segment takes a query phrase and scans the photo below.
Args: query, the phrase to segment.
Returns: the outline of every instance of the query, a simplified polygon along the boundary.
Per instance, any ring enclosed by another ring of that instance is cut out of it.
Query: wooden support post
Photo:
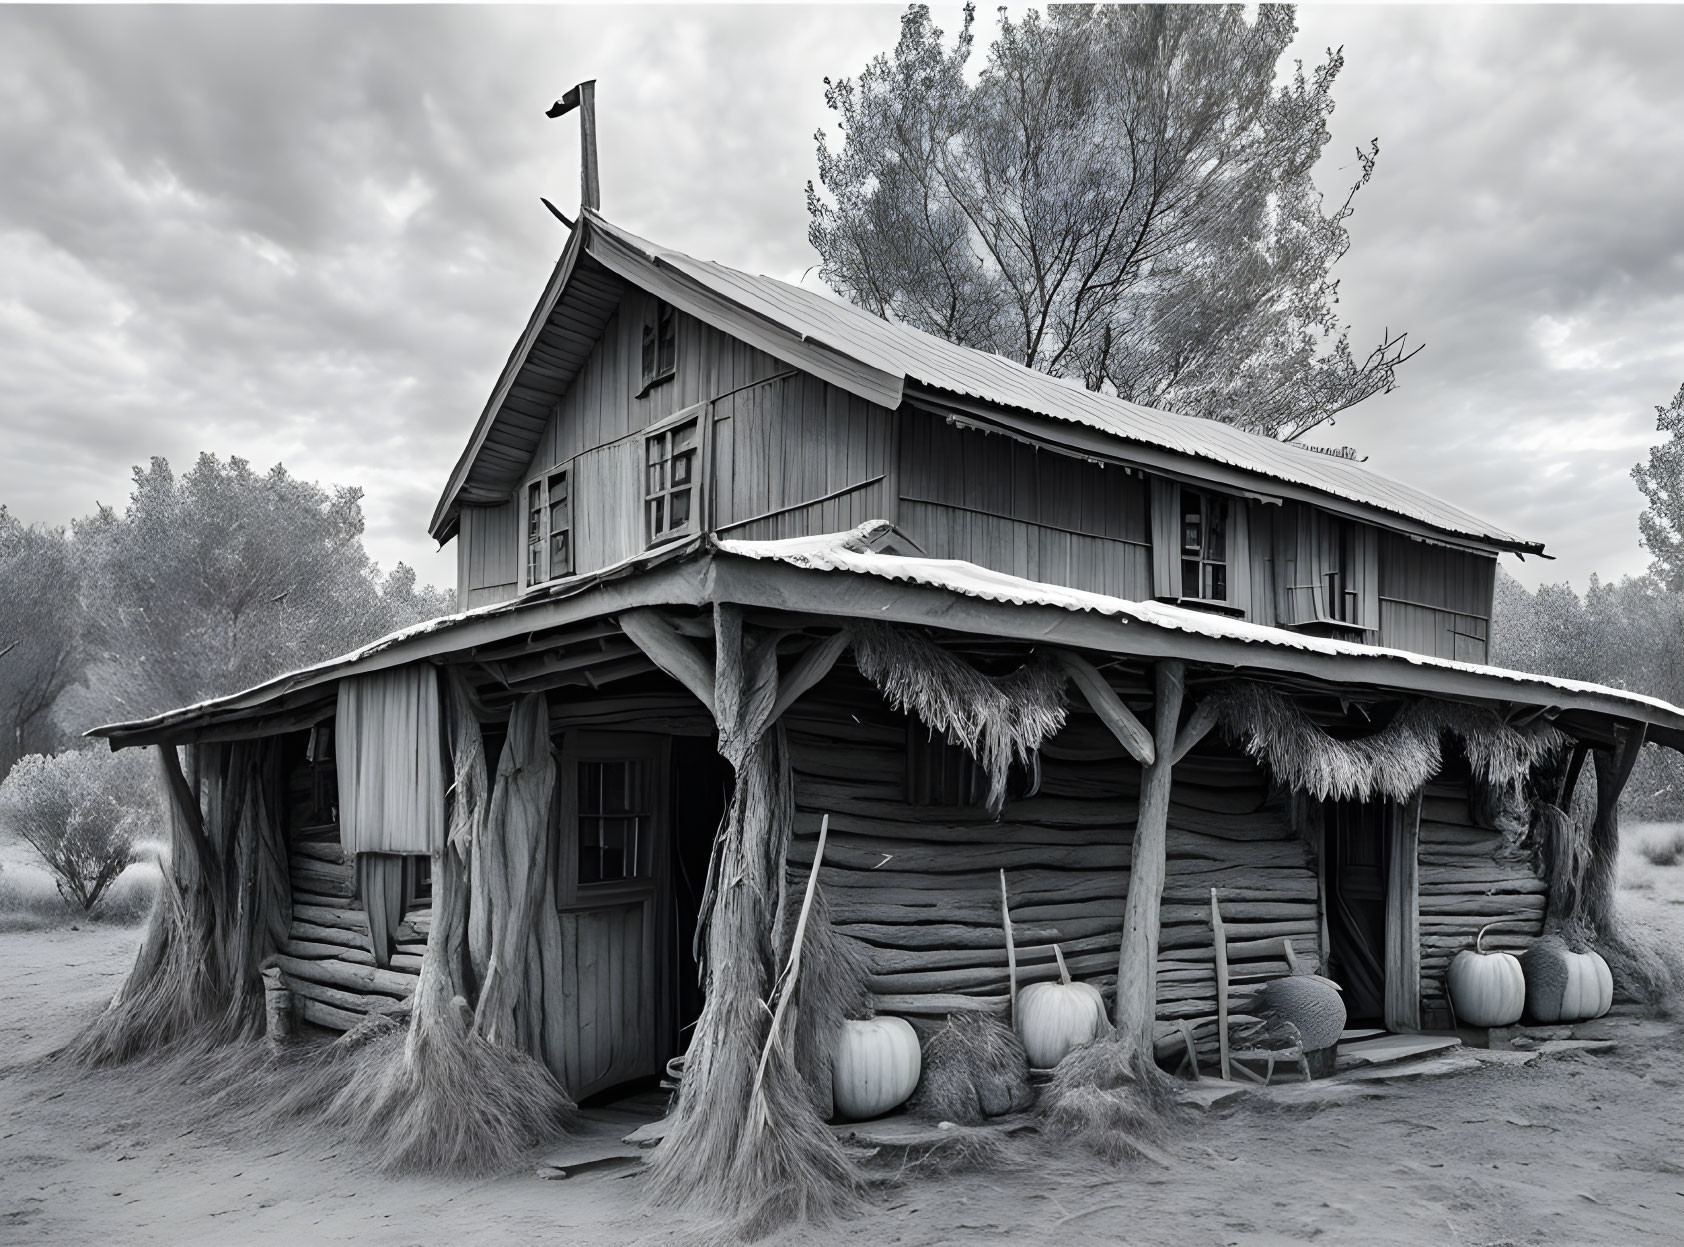
[[[1230,1047],[1228,1023],[1228,1001],[1229,973],[1226,936],[1220,909],[1217,889],[1212,888],[1210,895],[1211,919],[1215,965],[1217,1019],[1221,1078],[1230,1080]]]
[[[1419,826],[1422,798],[1419,792],[1405,804],[1392,803],[1387,807],[1390,832],[1390,863],[1388,873],[1386,907],[1386,961],[1384,1019],[1387,1029],[1396,1032],[1414,1032],[1420,1030],[1419,864],[1418,860]]]
[[[1187,722],[1178,732],[1170,759],[1172,765],[1179,763],[1216,725],[1218,712],[1215,704],[1208,698],[1195,707]]]
[[[585,209],[600,210],[601,202],[598,163],[596,122],[594,106],[594,80],[587,80],[571,89],[546,112],[546,116],[555,120],[576,108],[580,109],[581,145],[581,213]],[[571,223],[546,200],[546,205],[571,228]]]
[[[1174,743],[1184,690],[1185,663],[1169,658],[1155,665],[1154,760],[1143,768],[1120,950],[1116,1008],[1118,1038],[1144,1060],[1152,1059],[1161,907],[1166,871],[1166,838]]]
[[[702,653],[667,620],[651,607],[621,611],[619,618],[620,628],[659,668],[675,678],[693,693],[716,718],[715,707],[716,687],[714,667]]]

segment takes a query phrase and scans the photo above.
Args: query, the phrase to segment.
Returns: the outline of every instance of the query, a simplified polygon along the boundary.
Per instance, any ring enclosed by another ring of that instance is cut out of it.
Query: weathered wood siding
[[[289,863],[294,912],[287,940],[282,946],[277,960],[304,1020],[334,1030],[348,1030],[373,1012],[404,1019],[418,978],[431,916],[430,908],[414,908],[401,923],[389,970],[376,968],[370,945],[369,929],[361,901],[354,898],[353,867],[341,856],[336,829],[327,829],[334,838],[293,839]]]
[[[1450,960],[1461,950],[1472,948],[1480,928],[1499,922],[1484,938],[1487,950],[1521,952],[1542,934],[1548,886],[1532,872],[1528,854],[1506,844],[1502,832],[1477,826],[1469,810],[1469,777],[1465,764],[1453,763],[1424,790],[1419,845],[1419,896],[1423,1021],[1447,1026],[1445,978]]]
[[[932,557],[961,559],[1030,579],[1139,600],[1151,598],[1153,585],[1146,479],[1140,475],[1035,448],[1009,438],[956,428],[925,412],[902,411],[900,440],[900,527]]]
[[[794,707],[787,717],[799,817],[790,858],[800,869],[812,858],[820,816],[832,818],[822,884],[837,927],[870,946],[876,1007],[923,1023],[957,1009],[1006,1010],[1008,983],[997,872],[1007,870],[1021,983],[1056,977],[1052,944],[1060,944],[1073,975],[1113,994],[1140,771],[1093,716],[1079,713],[1044,751],[1040,793],[1010,802],[998,823],[982,808],[914,807],[904,801],[907,721],[852,671],[838,672]],[[1222,900],[1234,975],[1287,973],[1281,939],[1292,938],[1306,965],[1317,965],[1318,889],[1307,848],[1269,799],[1267,778],[1254,762],[1211,740],[1178,765],[1172,798],[1159,977],[1159,1030],[1168,1034],[1177,1020],[1214,1014],[1215,977],[1208,903],[1213,886]],[[1230,994],[1237,1005],[1253,988],[1237,983]],[[1144,689],[1126,693],[1144,705]]]
[[[1417,541],[1396,533],[1380,534],[1380,632],[1378,644],[1449,659],[1479,663],[1487,662],[1496,559]]]
[[[458,608],[467,609],[510,599],[518,593],[520,519],[517,504],[512,500],[502,506],[492,507],[465,506],[461,509],[457,542]]]
[[[786,370],[767,381],[737,390],[715,403],[712,447],[713,529],[730,538],[769,539],[843,531],[870,519],[888,517],[895,417],[890,412],[806,374]]]

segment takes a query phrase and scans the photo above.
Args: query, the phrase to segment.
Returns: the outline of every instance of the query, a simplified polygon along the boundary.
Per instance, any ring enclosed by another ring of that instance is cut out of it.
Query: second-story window
[[[1182,570],[1181,596],[1216,602],[1228,601],[1228,499],[1183,487],[1180,491],[1180,554]]]
[[[696,478],[699,454],[699,421],[692,418],[646,438],[645,498],[646,542],[652,545],[696,531]]]
[[[558,470],[527,485],[526,582],[528,586],[572,573],[571,523],[571,497],[567,470]]]
[[[676,367],[676,314],[672,306],[664,301],[652,297],[646,300],[641,344],[641,382],[643,390],[674,375]]]
[[[527,550],[526,579],[528,585],[537,584],[544,580],[544,549],[545,533],[544,490],[542,481],[532,481],[527,488]]]

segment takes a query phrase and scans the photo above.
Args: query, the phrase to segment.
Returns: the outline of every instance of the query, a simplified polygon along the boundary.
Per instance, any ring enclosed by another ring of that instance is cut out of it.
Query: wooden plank
[[[1386,1027],[1395,1032],[1412,1032],[1420,1029],[1420,944],[1421,922],[1417,855],[1421,801],[1418,795],[1405,804],[1389,804],[1389,833],[1391,837],[1386,904],[1386,975],[1384,1009]]]
[[[1210,891],[1210,915],[1215,972],[1216,1002],[1218,1019],[1219,1054],[1221,1075],[1224,1080],[1231,1079],[1230,1058],[1230,1040],[1228,1022],[1228,1000],[1229,978],[1226,935],[1216,889]]]

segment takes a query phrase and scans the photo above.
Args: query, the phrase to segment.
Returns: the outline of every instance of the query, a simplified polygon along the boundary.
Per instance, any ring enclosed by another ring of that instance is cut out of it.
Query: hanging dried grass
[[[784,862],[794,818],[794,797],[782,725],[765,734],[740,759],[727,819],[716,844],[715,889],[707,926],[707,990],[688,1051],[671,1129],[651,1157],[647,1191],[654,1202],[710,1212],[739,1236],[755,1238],[789,1222],[825,1220],[851,1207],[864,1181],[820,1116],[795,1056],[823,1041],[813,1026],[803,1039],[798,1015],[797,1043],[774,1046],[760,1087],[766,1115],[751,1120],[754,1083],[771,1017],[767,1005],[775,966],[783,964],[773,940],[784,931]]]
[[[1003,807],[1008,777],[1013,762],[1032,766],[1041,745],[1064,726],[1068,704],[1065,673],[1040,653],[1004,677],[988,676],[911,628],[868,623],[857,626],[852,648],[859,671],[877,686],[892,706],[914,716],[968,750],[989,778],[988,809],[997,816]]]
[[[1462,744],[1476,779],[1494,786],[1513,788],[1540,759],[1567,746],[1564,734],[1540,721],[1524,727],[1511,726],[1488,708],[1427,699],[1410,702],[1383,728],[1360,738],[1341,740],[1329,735],[1280,691],[1251,681],[1237,681],[1207,696],[1205,705],[1214,701],[1220,726],[1253,758],[1267,765],[1282,785],[1320,800],[1365,799],[1380,796],[1406,801],[1440,771],[1442,763],[1442,735],[1453,734]]]

